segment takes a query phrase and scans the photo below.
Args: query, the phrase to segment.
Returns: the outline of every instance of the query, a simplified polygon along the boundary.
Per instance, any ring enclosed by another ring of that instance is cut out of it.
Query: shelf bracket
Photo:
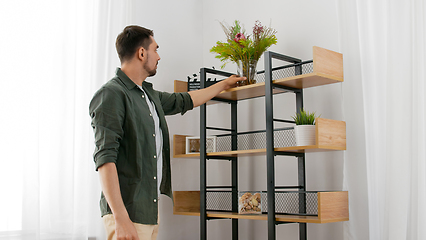
[[[275,189],[302,189],[305,187],[301,186],[275,186]]]
[[[281,152],[275,151],[274,154],[276,155],[287,156],[300,157],[304,157],[304,153],[290,152]]]
[[[213,127],[206,127],[206,129],[213,130],[222,131],[226,131],[231,132],[234,130],[230,129],[221,128]]]
[[[237,102],[234,100],[232,100],[220,98],[213,97],[215,98],[212,98],[212,100],[222,102],[231,104],[232,103]]]
[[[302,89],[294,88],[290,87],[277,84],[272,83],[272,87],[275,88],[281,89],[283,90],[290,91],[296,93],[300,92],[301,90]]]
[[[273,121],[278,122],[290,123],[295,124],[295,121],[280,119],[278,119],[274,118]]]
[[[285,222],[275,221],[275,225],[289,224],[292,224],[296,222]]]
[[[213,220],[218,220],[229,219],[233,219],[231,218],[225,218],[211,217],[207,217],[206,221],[207,219],[208,221]]]
[[[223,189],[227,188],[236,189],[236,187],[232,186],[206,186],[206,189]],[[222,190],[221,192],[223,192]]]
[[[226,160],[230,161],[234,160],[235,157],[231,157],[219,156],[207,156],[206,159],[209,160]]]

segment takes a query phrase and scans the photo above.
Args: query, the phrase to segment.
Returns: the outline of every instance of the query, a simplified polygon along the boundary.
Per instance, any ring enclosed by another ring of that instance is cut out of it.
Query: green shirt
[[[115,76],[97,91],[92,99],[89,107],[95,138],[95,147],[94,158],[96,170],[105,163],[112,162],[116,164],[122,198],[131,220],[136,223],[147,224],[157,224],[158,207],[157,166],[154,120],[151,115],[142,90],[118,68]],[[194,107],[189,93],[167,93],[154,90],[151,83],[144,81],[142,87],[155,106],[160,120],[160,126],[163,136],[163,166],[160,192],[172,198],[171,179],[169,134],[165,116],[179,113],[183,114]],[[102,192],[100,203],[102,216],[112,213]]]

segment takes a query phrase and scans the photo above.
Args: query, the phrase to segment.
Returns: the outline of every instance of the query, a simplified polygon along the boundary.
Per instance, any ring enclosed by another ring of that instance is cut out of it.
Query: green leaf
[[[295,121],[296,125],[315,125],[315,119],[320,116],[316,116],[315,112],[311,113],[307,111],[306,111],[302,108],[301,110],[300,108],[300,113],[296,113],[296,115],[291,118]]]

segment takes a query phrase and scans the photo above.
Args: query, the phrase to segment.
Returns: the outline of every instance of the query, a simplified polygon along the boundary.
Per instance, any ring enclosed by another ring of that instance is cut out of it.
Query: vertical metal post
[[[300,111],[303,107],[303,89],[300,89],[300,91],[296,92],[296,109],[297,113],[300,113]]]
[[[295,75],[301,75],[302,73],[302,65],[296,65],[295,68]]]
[[[232,173],[232,211],[234,212],[238,212],[238,159],[239,158],[235,157],[231,159],[232,163],[231,171]],[[232,146],[232,150],[238,150],[237,127],[237,101],[235,101],[231,103],[231,114]],[[238,219],[232,219],[232,239],[234,240],[238,240]]]
[[[298,157],[298,185],[301,186],[300,191],[306,191],[305,165],[305,154],[302,155],[304,156]],[[303,109],[303,89],[300,89],[300,91],[296,92],[296,109],[297,113],[300,113],[301,109]],[[306,240],[307,238],[307,224],[305,223],[299,223],[299,239],[302,240]],[[306,194],[299,194],[299,212],[302,213],[306,213]]]
[[[206,104],[200,105],[200,240],[207,240],[207,223],[206,202],[206,183],[207,185],[206,178],[206,112],[207,108]],[[206,76],[206,72],[204,68],[200,68],[200,89],[205,88]]]
[[[305,155],[304,153],[302,157],[298,157],[298,183],[300,187],[301,185],[300,191],[306,191],[306,187],[305,168]],[[304,193],[300,193],[299,196],[299,213],[306,213],[306,194]],[[302,240],[306,240],[307,238],[307,227],[306,223],[299,223],[299,239]]]
[[[272,56],[271,52],[267,52],[264,54],[265,80],[265,92],[266,126],[266,139],[267,161],[267,199],[268,223],[267,221],[268,229],[268,240],[275,240],[276,236],[275,221],[275,181],[274,158],[274,135],[273,130],[274,126],[273,119],[273,112],[272,71]]]

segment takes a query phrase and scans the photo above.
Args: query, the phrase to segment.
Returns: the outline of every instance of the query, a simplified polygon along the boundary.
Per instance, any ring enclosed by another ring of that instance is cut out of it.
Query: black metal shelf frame
[[[203,104],[200,108],[200,239],[207,240],[207,197],[206,162],[207,158],[206,143],[206,132],[207,128],[206,117],[207,105]],[[237,101],[233,101],[218,99],[215,100],[226,102],[231,104],[231,129],[227,130],[231,132],[232,151],[237,149]],[[226,77],[233,75],[233,74],[213,69],[201,68],[200,71],[200,88],[202,89],[206,87],[206,77],[208,73],[214,74]],[[236,157],[225,158],[232,161],[231,171],[232,173],[232,182],[230,188],[234,189],[238,189],[238,163]],[[232,219],[232,239],[238,239],[238,219]],[[234,191],[232,194],[232,211],[238,211],[238,193]]]
[[[290,188],[296,188],[301,192],[306,192],[305,171],[305,153],[296,153],[274,152],[274,122],[283,122],[292,123],[292,121],[276,119],[273,116],[273,88],[278,88],[296,93],[296,108],[298,112],[303,106],[303,90],[291,88],[273,84],[272,79],[273,71],[282,69],[288,66],[294,67],[295,75],[301,75],[303,71],[302,67],[304,63],[309,63],[312,61],[303,62],[299,59],[272,52],[264,52],[265,68],[264,74],[265,80],[266,127],[267,189],[266,193],[268,221],[268,240],[276,240],[276,225],[281,224],[275,220],[275,212],[276,208],[275,204],[277,189]],[[238,146],[237,115],[237,100],[227,100],[215,98],[214,100],[220,101],[231,104],[231,129],[225,129],[212,127],[208,127],[206,119],[207,105],[203,104],[200,108],[200,239],[207,240],[207,206],[207,198],[208,188],[230,188],[232,205],[231,212],[238,212],[238,157],[207,157],[206,145],[207,129],[225,131],[229,131],[231,136],[231,150],[237,150]],[[298,186],[275,186],[275,157],[280,155],[297,157],[298,162]],[[232,181],[231,186],[207,186],[206,165],[208,159],[225,159],[232,162],[231,167]],[[228,77],[234,74],[218,70],[206,68],[200,68],[200,89],[207,87],[207,74],[213,74],[225,77]],[[299,202],[298,206],[299,210],[298,214],[306,214],[306,194],[300,193],[302,197],[297,198]],[[299,240],[307,240],[307,228],[306,223],[299,223]],[[238,240],[238,219],[232,219],[232,240]],[[272,69],[272,59],[293,63],[290,65]]]
[[[280,87],[272,83],[272,60],[275,59],[293,63],[295,64],[303,62],[301,61],[302,60],[272,52],[266,52],[264,55],[265,77],[265,101],[266,117],[267,163],[267,186],[268,228],[268,240],[276,240],[276,230],[275,226],[277,225],[275,214],[275,163],[274,138],[273,95],[273,88]],[[298,185],[301,186],[301,191],[306,191],[305,170],[305,154],[298,156]],[[303,89],[285,89],[292,90],[296,95],[296,109],[298,113],[303,106]],[[299,223],[299,240],[307,240],[307,227],[306,223]],[[305,201],[299,204],[299,212],[304,213],[306,212],[306,206]],[[302,70],[301,65],[295,65],[295,75],[302,75]]]

